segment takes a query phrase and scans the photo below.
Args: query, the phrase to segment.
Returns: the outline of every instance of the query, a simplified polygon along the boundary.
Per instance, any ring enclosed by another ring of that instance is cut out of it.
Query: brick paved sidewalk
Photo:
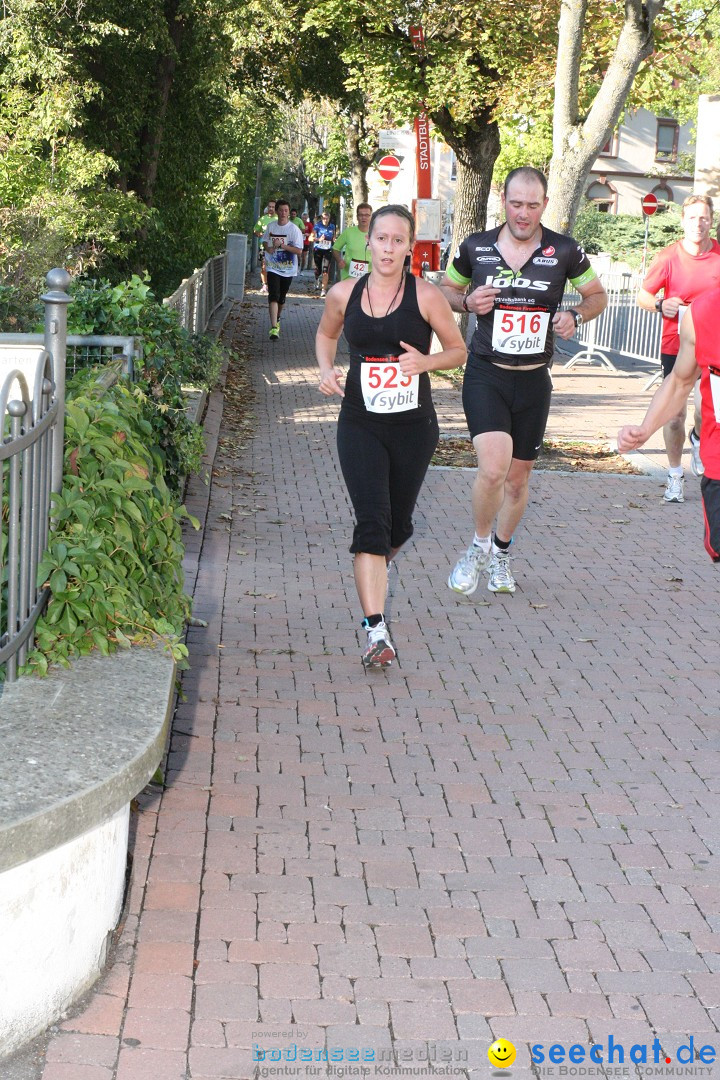
[[[142,795],[127,915],[113,964],[82,1010],[65,1022],[49,1042],[42,1080],[173,1080],[326,1075],[327,1065],[301,1063],[301,1049],[341,1048],[329,1075],[363,1076],[347,1053],[357,1047],[369,1076],[489,1076],[488,1045],[500,1036],[517,1045],[513,1078],[531,1075],[529,1044],[572,1044],[623,1044],[658,1043],[674,1065],[679,1044],[719,1046],[720,938],[719,702],[717,573],[702,549],[699,492],[690,482],[685,506],[662,506],[654,478],[537,473],[513,561],[517,594],[459,599],[445,588],[448,569],[470,535],[469,471],[431,470],[418,507],[416,536],[399,561],[389,606],[399,663],[386,671],[363,672],[359,658],[358,613],[348,552],[352,516],[333,449],[336,405],[317,394],[311,343],[321,303],[296,293],[288,302],[279,343],[268,342],[266,304],[254,295],[234,311],[230,331],[249,326],[255,344],[256,436],[223,443],[218,392],[209,405],[211,483],[192,483],[188,507],[205,520],[202,536],[188,538],[188,578],[207,629],[190,630],[191,663],[176,716],[165,791]],[[460,402],[443,390],[442,415],[451,424]],[[253,1047],[268,1051],[258,1073]]]

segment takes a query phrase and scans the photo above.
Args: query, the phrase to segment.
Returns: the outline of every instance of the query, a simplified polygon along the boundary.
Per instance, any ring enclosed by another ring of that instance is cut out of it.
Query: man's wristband
[[[662,315],[663,313],[662,307],[664,298],[655,300],[655,310]]]
[[[467,293],[464,293],[462,299],[462,306],[464,310],[464,311],[469,313],[470,310],[467,303]]]

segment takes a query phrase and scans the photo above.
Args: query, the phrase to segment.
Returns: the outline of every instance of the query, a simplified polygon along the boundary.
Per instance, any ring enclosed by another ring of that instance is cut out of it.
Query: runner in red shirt
[[[701,485],[705,522],[705,546],[713,561],[720,562],[720,372],[717,343],[720,332],[720,287],[705,292],[691,304],[682,321],[679,336],[680,348],[673,368],[656,393],[640,426],[627,425],[618,432],[618,448],[620,452],[628,452],[642,445],[683,406],[691,389],[699,379],[702,414],[700,453],[705,467]]]
[[[708,196],[694,195],[685,200],[682,211],[683,238],[657,254],[638,294],[638,305],[647,310],[654,310],[663,315],[661,358],[663,377],[667,377],[672,370],[679,348],[678,329],[688,304],[707,290],[720,285],[720,245],[710,237],[713,217],[713,202]],[[664,498],[665,502],[684,502],[684,477],[682,463],[687,403],[683,402],[679,411],[662,428],[669,466],[669,471]],[[699,393],[696,387],[695,398],[695,425],[689,432],[692,471],[700,477],[703,473],[703,464],[699,450],[701,413]]]

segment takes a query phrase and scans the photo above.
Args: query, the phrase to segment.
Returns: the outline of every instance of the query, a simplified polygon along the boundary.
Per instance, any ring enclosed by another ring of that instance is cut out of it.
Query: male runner
[[[268,283],[268,296],[270,323],[269,338],[276,341],[280,334],[279,321],[292,278],[298,274],[298,256],[302,255],[303,237],[299,228],[289,220],[290,206],[286,200],[282,199],[276,201],[277,220],[270,221],[263,234],[262,241],[265,246],[265,255]]]
[[[675,362],[679,347],[679,324],[687,305],[704,291],[720,285],[720,246],[710,235],[713,218],[713,199],[704,195],[691,195],[683,202],[681,222],[684,238],[658,252],[653,260],[637,297],[639,307],[662,314],[661,364],[664,378],[668,376]],[[687,405],[684,401],[678,413],[662,427],[669,468],[664,498],[665,502],[680,503],[684,502],[684,476],[682,462]],[[703,475],[703,464],[699,453],[701,413],[699,389],[695,387],[695,423],[688,433],[691,449],[691,469],[696,476]],[[662,291],[662,299],[655,298]]]
[[[476,536],[449,576],[448,585],[454,591],[468,596],[476,591],[482,569],[489,570],[488,589],[493,592],[515,592],[515,582],[509,568],[509,547],[527,504],[529,477],[542,444],[549,409],[552,386],[549,371],[554,349],[554,334],[569,340],[581,323],[597,317],[607,305],[607,295],[582,249],[572,237],[549,231],[540,221],[547,202],[547,183],[542,173],[528,166],[512,170],[505,181],[502,202],[507,220],[493,230],[473,234],[460,245],[441,285],[454,310],[478,315],[463,383],[463,405],[479,464],[471,496]],[[567,278],[582,297],[574,309],[559,311]]]
[[[276,204],[274,199],[270,199],[263,214],[254,227],[254,234],[260,239],[270,221],[275,220],[276,214],[275,215]],[[261,292],[266,295],[268,291],[267,282],[267,277],[264,258],[264,253],[261,248],[260,257]]]
[[[622,452],[633,450],[644,444],[650,436],[680,411],[699,376],[702,416],[700,439],[700,453],[704,468],[701,486],[705,524],[704,546],[715,563],[720,561],[720,370],[718,366],[718,341],[720,337],[720,287],[703,293],[691,303],[683,318],[679,333],[679,351],[672,369],[655,394],[640,426],[625,425],[618,433],[618,449]]]
[[[351,225],[345,228],[336,238],[333,247],[333,256],[339,267],[341,281],[350,277],[358,278],[371,271],[371,260],[367,238],[367,234],[372,214],[372,207],[367,203],[360,203],[357,208],[357,226]]]
[[[332,246],[336,231],[335,225],[330,223],[330,218],[327,211],[323,211],[320,221],[316,222],[311,238],[314,243],[314,254],[316,290],[320,292],[320,297],[325,297],[328,285],[329,266],[332,255]]]

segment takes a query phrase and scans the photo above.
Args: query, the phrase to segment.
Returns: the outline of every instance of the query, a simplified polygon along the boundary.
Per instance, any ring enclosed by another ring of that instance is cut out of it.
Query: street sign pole
[[[644,243],[642,261],[641,273],[644,277],[646,267],[649,229],[649,216],[645,215],[645,220]]]
[[[653,193],[649,193],[641,199],[641,207],[645,220],[645,227],[644,242],[642,262],[642,274],[644,275],[646,266],[649,230],[649,218],[658,210],[658,199]]]
[[[430,126],[424,103],[420,103],[420,113],[415,117],[417,194],[413,209],[417,211],[417,201],[422,200],[430,200],[432,196]],[[417,240],[414,246],[412,257],[412,272],[421,277],[423,270],[440,270],[440,241],[424,240]],[[410,37],[415,49],[421,52],[424,50],[425,41],[422,26],[410,26]]]

